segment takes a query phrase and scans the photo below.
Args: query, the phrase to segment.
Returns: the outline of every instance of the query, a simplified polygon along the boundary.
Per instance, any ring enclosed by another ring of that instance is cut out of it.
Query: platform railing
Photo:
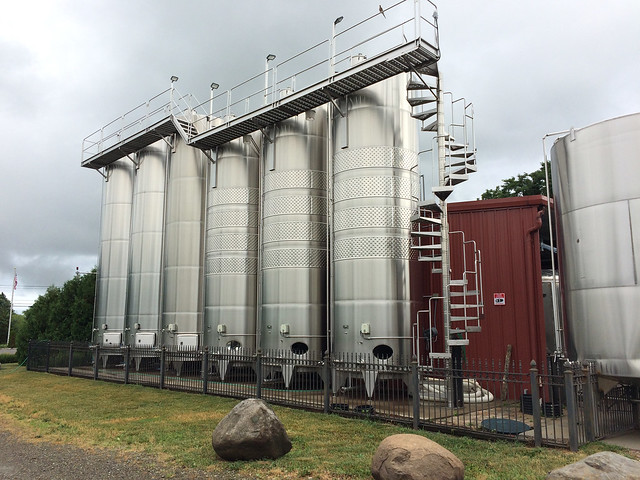
[[[89,135],[82,142],[82,163],[171,115],[191,121],[195,128],[187,132],[189,140],[202,133],[224,128],[234,119],[254,114],[264,108],[270,108],[279,102],[291,92],[310,88],[340,72],[344,72],[355,67],[352,59],[358,57],[375,57],[400,46],[422,39],[437,49],[438,45],[437,8],[431,0],[402,0],[342,29],[340,27],[348,23],[331,25],[331,37],[271,66],[267,63],[266,69],[203,102],[198,102],[192,95],[179,95],[173,86],[130,110]]]

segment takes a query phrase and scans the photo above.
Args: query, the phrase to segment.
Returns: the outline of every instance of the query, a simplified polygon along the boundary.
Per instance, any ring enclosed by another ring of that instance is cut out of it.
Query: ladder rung
[[[475,316],[450,316],[450,320],[451,322],[458,321],[474,321],[479,320],[479,317]]]
[[[431,273],[437,274],[441,274],[442,272],[442,268],[432,268]]]
[[[478,333],[482,331],[481,326],[467,326],[466,329],[468,333]]]
[[[450,280],[449,286],[463,286],[468,284],[468,280],[464,279],[460,279],[462,280]]]
[[[474,309],[479,308],[479,305],[473,304],[450,304],[450,308],[451,310],[456,309]]]

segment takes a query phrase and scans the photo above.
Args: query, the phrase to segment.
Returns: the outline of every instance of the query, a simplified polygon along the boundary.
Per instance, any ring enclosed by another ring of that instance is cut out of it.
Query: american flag
[[[14,274],[14,278],[13,287],[14,291],[17,287],[18,282],[17,278],[17,274]]]

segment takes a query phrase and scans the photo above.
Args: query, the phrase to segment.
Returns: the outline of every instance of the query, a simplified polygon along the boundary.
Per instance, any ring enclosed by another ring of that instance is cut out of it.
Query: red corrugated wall
[[[540,257],[540,239],[538,230],[541,225],[540,210],[546,206],[546,198],[541,196],[511,198],[454,203],[448,203],[450,231],[462,230],[467,240],[475,240],[481,252],[485,314],[481,322],[482,332],[469,334],[470,344],[464,349],[467,359],[472,360],[504,362],[508,344],[512,345],[511,361],[526,373],[533,358],[542,370],[546,362],[546,347]],[[462,260],[460,251],[452,238],[451,265],[453,278],[460,275]],[[425,288],[441,283],[441,274],[432,274],[430,279],[425,279]],[[494,305],[494,293],[505,293],[505,304],[501,306]]]

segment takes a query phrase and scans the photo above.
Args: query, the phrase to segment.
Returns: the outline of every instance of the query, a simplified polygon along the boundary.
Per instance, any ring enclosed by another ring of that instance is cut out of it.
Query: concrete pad
[[[633,450],[640,450],[640,430],[631,430],[623,433],[614,437],[603,440],[603,443],[614,445]]]

